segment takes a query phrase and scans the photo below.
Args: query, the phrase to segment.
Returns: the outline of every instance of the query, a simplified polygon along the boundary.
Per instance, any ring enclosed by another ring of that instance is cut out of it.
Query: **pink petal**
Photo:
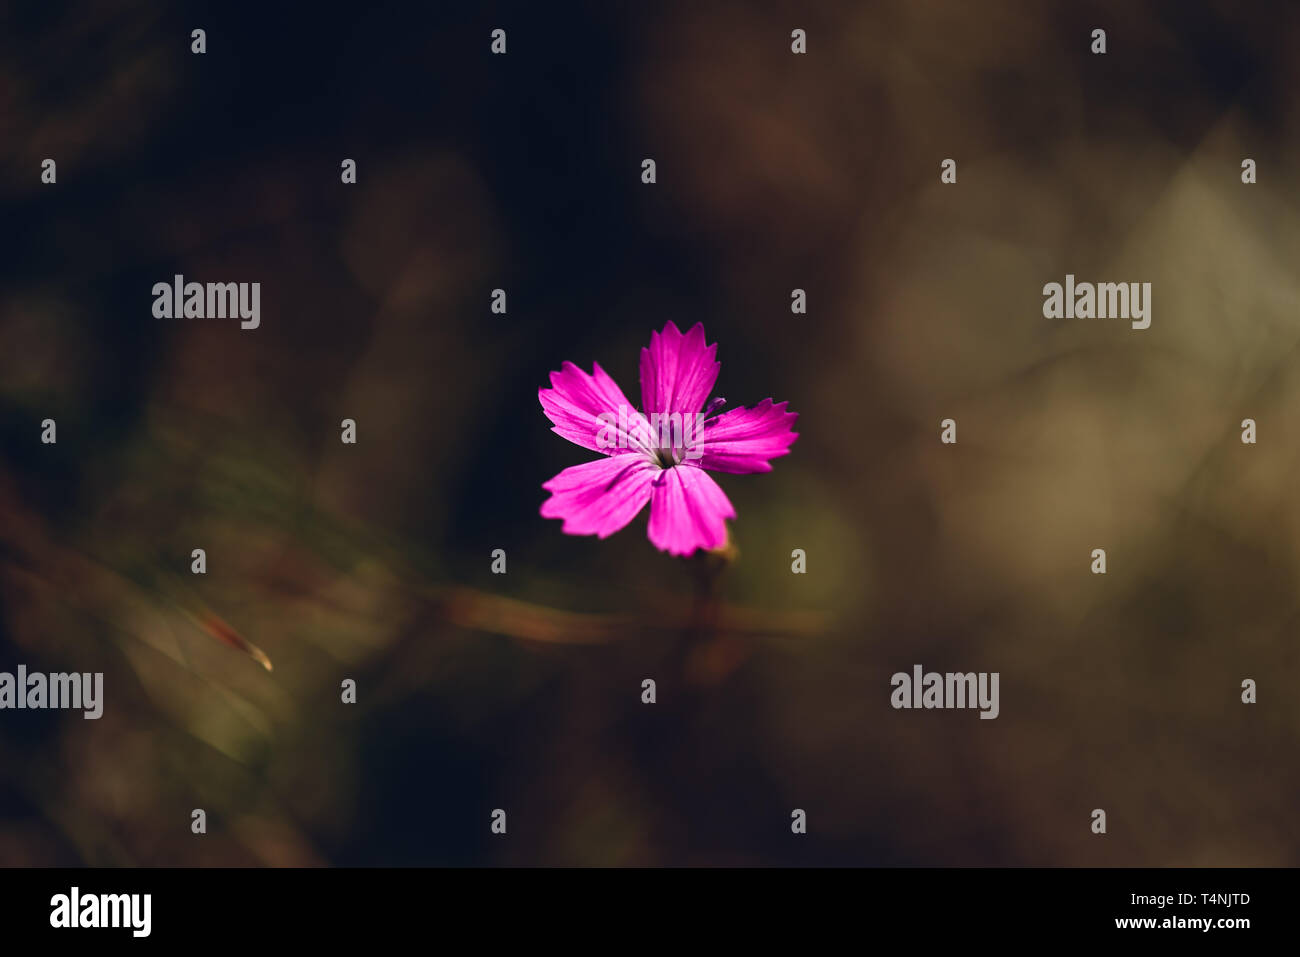
[[[706,346],[703,326],[699,322],[684,336],[670,320],[661,333],[652,332],[650,346],[641,350],[640,367],[643,409],[646,414],[697,413],[701,410],[718,376],[720,365],[715,359],[717,344]]]
[[[563,532],[575,535],[597,534],[602,539],[625,527],[641,510],[650,498],[652,482],[660,470],[651,462],[639,454],[612,456],[565,469],[542,486],[553,495],[541,505],[540,513],[543,517],[564,519]]]
[[[651,511],[648,532],[651,542],[659,549],[674,555],[690,555],[698,548],[717,548],[726,543],[725,519],[735,518],[735,511],[724,492],[710,476],[699,468],[687,464],[659,471],[652,486]]]
[[[552,389],[539,389],[539,399],[546,415],[554,425],[552,431],[585,448],[612,456],[629,449],[644,449],[649,431],[648,423],[634,408],[611,377],[597,364],[593,363],[593,374],[589,375],[571,362],[564,362],[561,371],[550,373]],[[619,430],[620,410],[626,411],[625,427]]]
[[[798,414],[786,412],[787,402],[773,403],[771,399],[765,399],[755,407],[733,409],[705,422],[698,461],[700,468],[739,474],[771,471],[770,459],[787,454],[790,446],[799,435],[791,430]]]

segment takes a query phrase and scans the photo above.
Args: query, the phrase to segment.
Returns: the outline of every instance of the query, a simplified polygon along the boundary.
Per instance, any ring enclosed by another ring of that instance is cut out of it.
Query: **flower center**
[[[651,449],[651,457],[655,464],[662,469],[674,468],[678,461],[672,448],[661,448]]]

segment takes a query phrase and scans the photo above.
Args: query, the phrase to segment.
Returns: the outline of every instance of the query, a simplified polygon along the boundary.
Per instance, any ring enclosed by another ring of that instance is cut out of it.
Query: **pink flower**
[[[590,376],[569,361],[550,376],[552,388],[539,390],[539,400],[556,433],[580,446],[604,454],[601,459],[567,468],[542,486],[553,494],[541,507],[542,517],[562,519],[564,533],[604,538],[623,528],[650,502],[649,538],[656,547],[673,555],[689,555],[699,548],[712,549],[726,544],[726,519],[736,517],[733,506],[707,470],[738,474],[771,471],[770,459],[786,454],[798,434],[791,431],[798,414],[786,412],[787,403],[765,399],[756,406],[715,413],[722,399],[703,407],[720,371],[715,344],[706,346],[703,326],[698,323],[684,336],[671,320],[641,353],[642,410],[634,410],[616,383],[596,363]]]

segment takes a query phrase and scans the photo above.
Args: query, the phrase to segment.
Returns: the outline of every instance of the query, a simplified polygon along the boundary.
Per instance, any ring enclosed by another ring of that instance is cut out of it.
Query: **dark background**
[[[17,4],[0,16],[0,670],[104,671],[106,714],[0,712],[0,864],[953,864],[1296,865],[1300,860],[1296,623],[1300,509],[1292,490],[1297,447],[1297,20],[1291,5],[1230,3],[439,4],[326,7]],[[570,538],[538,514],[544,480],[592,456],[552,434],[535,395],[562,361],[599,362],[636,398],[638,349],[668,320],[703,323],[723,365],[716,391],[734,405],[788,399],[802,437],[769,475],[720,477],[736,509],[733,562],[670,559],[646,541],[644,515],[612,539]],[[912,667],[1001,673],[1001,717],[889,708],[889,675]],[[1152,281],[1153,325],[1043,319],[1041,288],[1070,272],[1081,281]],[[186,280],[262,282],[262,324],[152,318],[152,284]],[[269,654],[271,674],[197,625],[215,614]],[[341,418],[358,420],[358,445],[339,444]],[[1258,419],[1259,445],[1239,443],[1243,417]],[[193,547],[207,549],[208,575],[188,574]],[[1088,573],[1094,547],[1108,549],[1109,574]],[[958,420],[958,445],[938,443],[944,417]],[[792,288],[808,290],[809,314],[790,314]],[[507,29],[508,55],[488,53],[493,28]],[[340,704],[340,681],[358,680],[359,704]],[[809,835],[789,833],[794,807],[808,811]],[[1239,703],[1245,677],[1260,682],[1258,705]],[[58,445],[39,443],[43,418],[58,420]],[[658,680],[659,703],[640,704],[642,678]],[[1109,53],[1090,54],[1092,28],[1107,29]],[[808,575],[790,574],[791,549],[807,550]],[[487,829],[496,807],[510,814],[505,838]],[[790,54],[793,28],[808,30],[808,55]],[[508,575],[490,574],[492,548],[507,550]],[[42,158],[57,159],[58,184],[40,184]],[[508,315],[489,312],[494,287],[508,290]],[[1245,156],[1258,161],[1259,184],[1239,182]],[[958,184],[938,182],[945,157],[958,160]],[[342,158],[357,160],[358,184],[339,182]],[[1107,809],[1109,834],[1089,832],[1095,807]],[[193,28],[207,30],[207,54],[189,53]],[[658,183],[640,183],[644,157],[657,159]],[[196,807],[208,811],[208,834],[189,833]]]

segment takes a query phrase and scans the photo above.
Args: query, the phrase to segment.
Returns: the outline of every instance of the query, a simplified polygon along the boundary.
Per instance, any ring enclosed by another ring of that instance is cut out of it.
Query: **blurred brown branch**
[[[564,644],[599,644],[633,636],[642,631],[686,630],[694,627],[694,610],[688,606],[679,611],[670,605],[655,614],[653,622],[638,614],[592,614],[571,612],[493,594],[465,586],[443,586],[425,592],[436,601],[441,617],[459,627],[528,640]],[[783,635],[805,638],[823,632],[826,626],[825,615],[816,611],[792,611],[754,608],[719,602],[712,628],[716,633],[742,637]]]

